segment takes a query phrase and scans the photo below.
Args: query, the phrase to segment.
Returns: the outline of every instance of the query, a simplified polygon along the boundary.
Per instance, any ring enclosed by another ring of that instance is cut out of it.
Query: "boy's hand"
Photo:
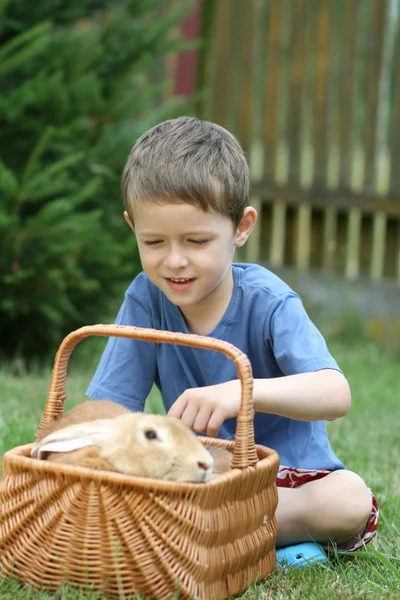
[[[240,406],[240,397],[241,389],[239,380],[234,380],[225,383],[198,388],[187,389],[175,402],[169,410],[168,415],[180,419],[193,430],[200,433],[207,433],[208,436],[216,436],[224,421],[229,418],[237,417]]]

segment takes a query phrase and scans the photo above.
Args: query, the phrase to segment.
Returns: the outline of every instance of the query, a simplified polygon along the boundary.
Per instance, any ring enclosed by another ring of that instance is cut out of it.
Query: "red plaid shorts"
[[[309,482],[315,480],[321,479],[330,473],[330,471],[324,470],[307,470],[281,466],[278,473],[276,482],[278,487],[293,488]],[[365,546],[375,536],[378,527],[379,511],[377,500],[370,490],[372,501],[372,508],[370,516],[364,531],[352,544],[345,547],[341,546],[336,549],[339,551],[345,551],[350,552],[355,551]]]

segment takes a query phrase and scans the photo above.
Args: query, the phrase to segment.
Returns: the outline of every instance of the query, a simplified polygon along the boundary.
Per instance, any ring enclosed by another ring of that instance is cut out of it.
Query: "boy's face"
[[[203,314],[207,321],[212,321],[212,313],[219,321],[231,298],[233,283],[231,265],[235,246],[242,245],[248,237],[236,229],[229,218],[213,211],[205,212],[195,206],[185,203],[166,203],[160,204],[147,201],[135,208],[133,228],[136,236],[143,269],[148,277],[167,297],[171,302],[178,306],[188,321],[201,319]]]

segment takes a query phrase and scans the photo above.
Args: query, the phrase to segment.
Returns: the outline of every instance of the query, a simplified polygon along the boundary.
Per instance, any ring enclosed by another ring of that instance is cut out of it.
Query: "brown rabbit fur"
[[[132,412],[117,403],[108,400],[88,400],[67,412],[58,419],[54,421],[43,424],[40,428],[37,435],[37,443],[52,433],[70,426],[101,419],[113,419],[123,414],[128,414]],[[94,446],[89,448],[82,448],[68,452],[53,452],[48,454],[47,460],[60,463],[83,466],[89,468],[99,469],[113,471],[117,470],[107,458],[101,456],[99,449]],[[210,446],[205,447],[212,456],[214,460],[213,475],[222,474],[230,470],[232,454],[228,451],[220,447]]]
[[[39,430],[36,438],[38,442],[52,433],[68,426],[100,419],[107,419],[114,418],[122,414],[131,412],[126,408],[110,400],[88,400],[76,406],[56,420],[42,424]]]

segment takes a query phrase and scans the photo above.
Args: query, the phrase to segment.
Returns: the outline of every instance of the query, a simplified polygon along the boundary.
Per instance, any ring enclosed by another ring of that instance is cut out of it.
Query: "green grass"
[[[327,566],[318,565],[306,571],[274,572],[263,585],[253,586],[242,596],[240,600],[283,599],[295,600],[306,599],[361,600],[400,599],[400,447],[399,372],[398,361],[382,352],[371,342],[348,343],[334,340],[329,347],[350,380],[354,403],[349,414],[344,418],[328,424],[331,442],[335,451],[348,467],[361,475],[377,496],[381,511],[380,529],[374,545],[370,544],[367,552],[361,552],[359,556],[332,561]],[[27,374],[16,364],[14,369],[8,368],[0,371],[0,454],[12,447],[32,441],[42,413],[50,377],[50,370]],[[82,401],[102,345],[92,344],[89,350],[78,351],[71,364],[67,385],[67,408]],[[0,600],[75,600],[82,599],[97,600],[102,597],[95,593],[84,596],[81,592],[66,588],[56,593],[40,592],[21,586],[11,578],[0,580]],[[148,410],[159,410],[159,396],[154,391],[148,401]]]

